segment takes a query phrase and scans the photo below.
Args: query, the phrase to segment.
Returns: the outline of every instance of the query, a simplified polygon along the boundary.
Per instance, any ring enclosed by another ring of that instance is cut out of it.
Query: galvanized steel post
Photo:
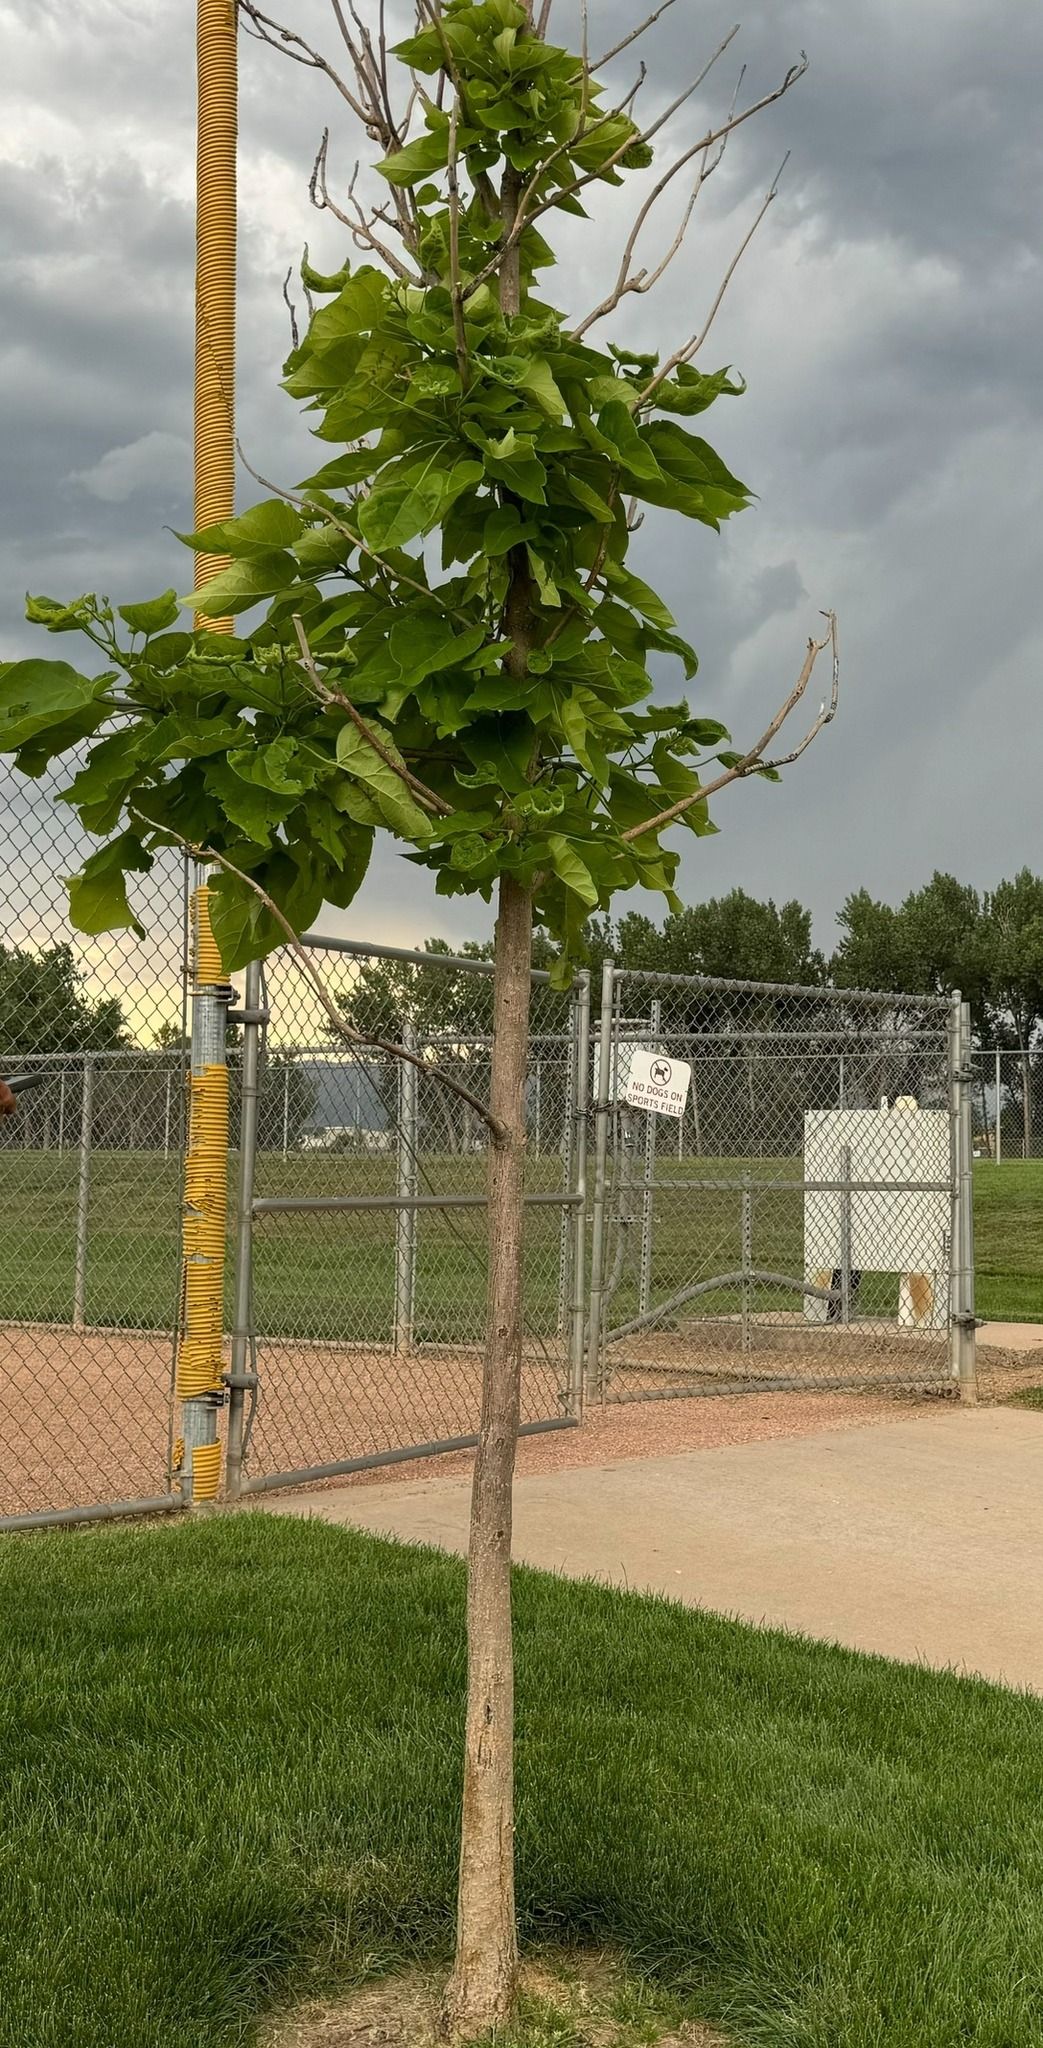
[[[602,1390],[601,1348],[605,1274],[605,1237],[609,1123],[612,1110],[613,1020],[614,996],[614,963],[607,959],[603,965],[599,1043],[597,1100],[595,1106],[596,1123],[590,1295],[586,1369],[587,1399],[597,1398]]]
[[[253,1208],[256,1169],[260,1052],[263,1023],[261,1006],[262,982],[260,962],[249,965],[245,975],[240,1099],[240,1124],[235,1283],[227,1425],[225,1492],[232,1499],[241,1492],[245,1441],[246,1394],[255,1402],[257,1394],[255,1343],[252,1306]]]
[[[957,1381],[961,1400],[969,1406],[977,1402],[976,1357],[976,1324],[974,1310],[974,1255],[971,1025],[969,1005],[963,1002],[958,991],[953,994],[950,1013],[950,1117],[953,1190],[951,1248],[950,1354],[952,1377]]]
[[[395,1289],[393,1349],[396,1356],[406,1355],[413,1350],[417,1224],[417,1211],[414,1205],[419,1188],[417,1067],[409,1060],[401,1060],[398,1074],[398,1138],[397,1193],[401,1203],[396,1216],[395,1256]],[[402,1032],[402,1048],[407,1052],[416,1052],[416,1042],[413,1027],[405,1026]]]
[[[569,1366],[568,1412],[578,1420],[582,1415],[584,1392],[584,1343],[587,1307],[585,1278],[587,1207],[587,1139],[590,1056],[590,973],[584,973],[579,979],[574,1013],[572,1113],[571,1168],[567,1185],[576,1198],[572,1220],[572,1299]]]
[[[95,1066],[91,1058],[86,1057],[83,1068],[75,1246],[73,1328],[81,1332],[85,1326],[93,1108]]]

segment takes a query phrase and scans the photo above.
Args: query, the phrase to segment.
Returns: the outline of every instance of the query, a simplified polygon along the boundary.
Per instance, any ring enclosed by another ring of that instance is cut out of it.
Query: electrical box
[[[804,1277],[809,1284],[837,1292],[846,1269],[844,1296],[857,1316],[860,1276],[871,1274],[899,1275],[898,1324],[906,1328],[944,1329],[948,1322],[952,1216],[949,1114],[944,1110],[922,1110],[910,1096],[876,1109],[810,1111],[805,1114],[804,1178],[809,1185],[804,1198]],[[805,1314],[808,1321],[839,1320],[839,1303],[805,1296]],[[815,1183],[828,1183],[826,1190],[816,1192]]]

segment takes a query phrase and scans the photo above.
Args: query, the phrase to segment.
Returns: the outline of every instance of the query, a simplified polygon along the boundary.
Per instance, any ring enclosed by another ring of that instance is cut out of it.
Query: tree
[[[1007,1044],[1019,1054],[1023,1155],[1027,1159],[1032,1151],[1033,1103],[1032,1045],[1043,1016],[1043,880],[1024,867],[1012,880],[1002,881],[985,897],[983,911],[985,1001],[996,1045]]]
[[[616,937],[616,955],[622,966],[717,978],[819,986],[825,979],[825,958],[811,943],[811,913],[794,900],[778,909],[772,899],[762,904],[738,888],[727,895],[670,913],[659,929],[647,918],[631,912],[620,921]]]
[[[808,647],[801,673],[755,746],[736,754],[719,722],[652,699],[651,657],[670,656],[692,677],[697,656],[660,597],[627,563],[643,507],[663,508],[713,530],[748,502],[747,490],[688,422],[745,387],[728,371],[696,367],[724,285],[698,329],[664,356],[595,346],[590,333],[630,293],[647,291],[681,249],[694,204],[731,133],[796,82],[804,60],[759,100],[731,106],[649,186],[606,296],[573,324],[537,294],[536,277],[553,259],[542,230],[553,212],[582,213],[582,193],[650,166],[654,140],[723,54],[731,35],[666,110],[642,124],[633,111],[643,77],[613,100],[596,73],[665,11],[662,6],[594,64],[548,42],[549,0],[421,0],[417,33],[389,52],[379,3],[371,32],[338,7],[349,78],[247,0],[239,10],[258,34],[325,72],[380,146],[387,201],[367,213],[350,190],[345,212],[330,198],[326,141],[312,183],[369,260],[326,276],[303,264],[304,289],[324,302],[289,359],[286,385],[338,452],[296,492],[278,491],[241,516],[188,538],[202,556],[229,555],[231,565],[183,601],[209,618],[243,614],[265,603],[264,619],[243,636],[181,632],[175,593],[117,609],[97,599],[30,601],[29,615],[53,631],[82,630],[103,653],[104,672],[89,679],[62,662],[21,662],[0,679],[1,743],[34,768],[86,738],[90,756],[68,792],[88,830],[112,834],[72,883],[72,916],[88,931],[134,921],[126,885],[163,844],[185,845],[218,867],[213,925],[229,972],[307,928],[324,902],[351,903],[379,830],[392,833],[445,893],[497,897],[489,1103],[475,1103],[489,1129],[487,1334],[468,1564],[468,1677],[457,1954],[444,2012],[449,2032],[471,2038],[508,2018],[515,1997],[511,1496],[520,1393],[525,1068],[533,925],[554,939],[563,986],[587,917],[635,885],[663,893],[671,909],[678,856],[662,839],[674,822],[699,835],[711,830],[707,800],[729,784],[795,760],[835,712],[838,681],[835,621]],[[804,737],[779,758],[770,749],[830,646],[834,687]],[[688,182],[680,225],[653,269],[636,264],[637,239],[682,175]],[[321,985],[328,1016],[353,1044],[360,1036]]]
[[[38,953],[0,946],[0,1055],[6,1058],[19,1055],[63,1054],[113,1050],[130,1043],[119,1000],[108,997],[93,999],[85,992],[83,978],[69,945],[62,944]]]

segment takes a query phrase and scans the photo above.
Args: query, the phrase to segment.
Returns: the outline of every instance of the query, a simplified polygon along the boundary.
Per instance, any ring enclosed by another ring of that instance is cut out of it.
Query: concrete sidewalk
[[[947,1409],[879,1426],[524,1477],[516,1485],[516,1556],[532,1565],[641,1590],[655,1590],[689,1603],[899,1658],[956,1668],[1043,1692],[1043,1415],[1029,1411]],[[270,1512],[308,1514],[456,1551],[465,1550],[470,1486],[465,1479],[434,1479],[405,1484],[350,1486],[268,1501]]]

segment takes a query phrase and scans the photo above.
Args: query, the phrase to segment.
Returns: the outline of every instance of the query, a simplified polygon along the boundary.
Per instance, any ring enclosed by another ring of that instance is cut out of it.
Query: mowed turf
[[[257,1233],[256,1302],[259,1325],[274,1334],[387,1342],[392,1324],[396,1259],[395,1217],[389,1210],[363,1215],[285,1215],[264,1220]],[[803,1269],[803,1203],[799,1190],[772,1190],[772,1179],[800,1180],[798,1160],[658,1159],[652,1235],[652,1300],[665,1300],[690,1281],[738,1269],[742,1261],[741,1190],[686,1187],[687,1180],[752,1177],[754,1264],[797,1276]],[[132,1328],[169,1328],[178,1286],[178,1163],[154,1154],[98,1151],[91,1158],[86,1295],[86,1321]],[[68,1323],[73,1308],[78,1168],[75,1155],[5,1149],[0,1156],[0,1218],[5,1250],[0,1266],[0,1319]],[[981,1162],[974,1168],[978,1314],[984,1319],[1043,1321],[1043,1161]],[[418,1339],[431,1342],[475,1341],[480,1332],[485,1282],[484,1216],[462,1209],[418,1216],[416,1306]],[[395,1163],[387,1157],[314,1154],[261,1155],[258,1177],[259,1194],[370,1195],[394,1192]],[[530,1329],[541,1336],[558,1328],[562,1210],[536,1205],[529,1210],[527,1295]],[[479,1157],[437,1156],[426,1159],[419,1192],[482,1193],[483,1167]],[[623,1276],[612,1303],[612,1322],[636,1313],[641,1201],[634,1195]],[[891,1319],[898,1305],[895,1277],[863,1276],[862,1311]],[[529,1188],[543,1193],[562,1187],[560,1160],[545,1154],[530,1161]],[[760,1288],[756,1308],[799,1311],[800,1296],[778,1288]],[[702,1297],[702,1313],[734,1313],[740,1300],[735,1289]]]
[[[464,1663],[464,1577],[456,1562],[315,1523],[245,1515],[189,1526],[6,1539],[0,1545],[0,1896],[0,2045],[11,2048],[240,2048],[269,2004],[449,1952],[452,1928]],[[518,1572],[519,1895],[526,1940],[620,1945],[654,1978],[758,2048],[1038,2048],[1043,2026],[1043,1700],[755,1630],[652,1600]]]

